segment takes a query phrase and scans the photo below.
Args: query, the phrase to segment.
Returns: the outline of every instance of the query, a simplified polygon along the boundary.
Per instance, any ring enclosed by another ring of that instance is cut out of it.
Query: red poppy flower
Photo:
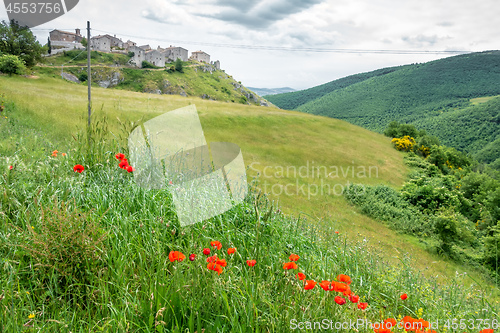
[[[229,255],[230,255],[236,252],[236,248],[228,248],[227,252],[228,254]]]
[[[216,247],[219,251],[222,247],[222,244],[218,241],[212,241],[211,244],[212,248],[213,246],[215,250]]]
[[[215,256],[208,257],[206,260],[206,262],[210,263],[211,262],[216,262],[218,259],[217,255],[213,255]]]
[[[256,262],[256,260],[247,260],[246,262],[248,266],[252,267],[255,266]]]
[[[374,332],[377,333],[391,333],[391,330],[389,329],[384,328],[380,327],[378,328],[374,328]]]
[[[205,255],[209,255],[210,253],[210,249],[209,248],[205,248],[203,251],[204,256]]]
[[[299,272],[300,273],[297,273],[296,277],[300,280],[304,280],[306,277],[307,276],[303,273]]]
[[[82,173],[84,171],[84,167],[82,165],[78,164],[76,165],[75,165],[73,169],[74,169],[75,172]]]
[[[361,303],[358,303],[357,307],[359,308],[357,309],[365,310],[367,308],[368,304],[369,303],[364,302],[359,302]]]
[[[66,155],[66,153],[62,153],[62,156],[65,157]]]
[[[215,263],[209,263],[207,266],[208,269],[211,270],[216,271],[218,274],[219,276],[223,271],[223,270],[221,266]]]
[[[301,258],[299,256],[295,254],[291,254],[289,257],[289,260],[292,261],[297,261]]]
[[[339,234],[339,231],[335,231],[336,234]]]
[[[349,286],[346,286],[346,289],[343,293],[344,296],[350,296],[351,294],[351,290]]]
[[[337,292],[339,292],[343,293],[347,291],[349,287],[346,284],[339,282],[332,281],[332,287],[331,289]]]
[[[480,333],[494,333],[494,330],[492,329],[484,329],[479,332]]]
[[[171,262],[178,261],[183,261],[185,259],[185,255],[179,251],[171,251],[169,254],[169,259]]]
[[[343,298],[339,296],[336,296],[335,299],[334,299],[337,304],[342,305],[346,303],[346,300]]]
[[[134,169],[136,168],[131,167],[133,166],[128,165],[126,168],[126,170],[130,173],[136,170]]]
[[[408,297],[406,293],[405,293],[400,296],[401,300],[406,300]]]
[[[391,328],[396,326],[397,325],[397,321],[393,318],[386,318],[388,319],[384,320],[384,328],[391,329]]]
[[[52,153],[53,158],[54,157],[57,157],[58,151],[56,150],[55,149]]]
[[[313,280],[306,280],[306,283],[304,287],[305,290],[309,290],[314,288],[317,282],[316,282]]]
[[[123,153],[119,153],[115,155],[116,159],[120,160],[120,161],[124,159],[125,159],[125,155]]]
[[[359,296],[357,295],[351,295],[350,294],[349,299],[352,303],[357,303],[359,300]]]
[[[216,261],[216,264],[222,266],[222,267],[226,267],[227,265],[227,263],[225,259],[220,259]]]
[[[343,282],[349,285],[352,282],[350,277],[347,275],[341,274],[337,276],[337,280],[340,282]]]
[[[191,261],[194,261],[196,258],[196,254],[192,254],[189,256],[189,260]]]
[[[283,268],[284,269],[288,270],[293,269],[297,269],[298,267],[296,263],[294,262],[287,262],[289,263],[284,263]]]
[[[119,167],[123,169],[125,169],[129,166],[128,162],[129,161],[125,158],[121,160],[119,164]]]
[[[9,170],[12,170],[13,168],[13,166],[11,164],[9,167]]]
[[[320,287],[324,289],[326,291],[330,290],[330,286],[331,282],[325,280],[320,283],[319,282]]]

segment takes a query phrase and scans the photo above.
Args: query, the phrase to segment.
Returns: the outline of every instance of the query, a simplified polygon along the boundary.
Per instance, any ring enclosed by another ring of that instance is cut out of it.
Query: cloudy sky
[[[71,30],[79,27],[83,33],[87,21],[91,21],[92,36],[108,33],[154,47],[174,45],[186,48],[191,52],[200,49],[210,54],[212,60],[220,60],[223,69],[247,86],[264,88],[285,87],[304,89],[345,76],[378,68],[432,60],[453,55],[450,51],[465,51],[469,52],[500,49],[500,1],[494,0],[255,0],[80,0],[79,4],[65,15],[32,29],[44,45],[51,29]],[[0,19],[7,19],[5,8],[1,8]]]

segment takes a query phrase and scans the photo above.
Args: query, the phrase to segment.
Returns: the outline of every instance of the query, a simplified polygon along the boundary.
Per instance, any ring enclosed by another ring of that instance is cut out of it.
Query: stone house
[[[218,60],[213,62],[212,61],[212,65],[218,70],[220,70],[220,61]]]
[[[80,29],[76,28],[78,29],[75,29],[75,33],[58,30],[56,29],[49,32],[49,38],[51,42],[55,41],[66,42],[73,42],[77,43],[81,42],[81,41],[83,37],[80,33]]]
[[[201,51],[196,51],[192,52],[191,59],[198,60],[196,61],[204,62],[208,64],[210,64],[210,55],[200,50]]]
[[[175,47],[171,45],[171,46],[167,48],[163,51],[165,58],[165,62],[173,62],[177,60],[179,58],[183,61],[188,61],[188,50],[181,47]]]
[[[134,52],[134,55],[130,61],[132,63],[136,65],[137,67],[142,68],[142,63],[145,59],[146,61],[146,51],[141,48],[134,45],[128,48],[128,51]]]
[[[106,52],[110,52],[111,48],[112,42],[108,35],[98,35],[100,36],[93,37],[91,38],[90,43],[91,50]]]
[[[164,67],[165,65],[165,55],[157,50],[149,50],[151,51],[146,51],[145,56],[145,60],[154,65],[160,67]]]
[[[148,45],[144,45],[140,46],[139,47],[145,51],[148,51],[152,49],[149,44]]]

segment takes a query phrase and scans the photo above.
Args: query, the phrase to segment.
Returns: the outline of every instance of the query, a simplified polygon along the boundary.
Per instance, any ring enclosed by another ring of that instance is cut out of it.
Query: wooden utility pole
[[[90,30],[90,21],[87,21],[87,71],[88,93],[88,125],[90,129],[91,121],[91,69],[90,65],[91,61],[91,51]]]

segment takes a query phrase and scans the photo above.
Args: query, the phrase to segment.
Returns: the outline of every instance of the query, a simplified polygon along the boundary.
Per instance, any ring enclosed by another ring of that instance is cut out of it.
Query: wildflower
[[[126,168],[126,170],[130,173],[136,170],[134,169],[136,168],[131,167],[133,166],[128,165]]]
[[[227,252],[228,254],[229,255],[230,255],[236,252],[236,248],[228,248]]]
[[[306,283],[304,287],[305,290],[309,290],[314,288],[317,282],[316,282],[313,280],[306,280]]]
[[[218,259],[216,262],[216,264],[222,266],[222,267],[226,267],[227,265],[227,263],[225,259]]]
[[[334,299],[337,304],[342,305],[346,303],[346,300],[343,298],[339,296],[336,296],[335,299]]]
[[[343,293],[347,291],[348,287],[346,284],[339,282],[332,281],[332,285],[331,290],[333,290],[337,292],[341,292]]]
[[[216,247],[219,251],[222,247],[222,244],[218,241],[212,241],[211,244],[212,248],[213,246],[215,250]]]
[[[335,231],[336,234],[339,234],[339,231]]]
[[[359,302],[361,303],[358,303],[357,307],[359,308],[357,309],[365,310],[367,308],[368,304],[369,303],[364,302]]]
[[[344,296],[350,296],[351,294],[351,290],[349,286],[346,286],[346,289],[343,293]]]
[[[494,330],[492,329],[484,329],[479,332],[480,333],[494,333]]]
[[[32,314],[29,314],[28,318],[31,319],[35,318],[35,314],[34,313],[30,313]]]
[[[56,150],[55,149],[52,153],[53,158],[54,157],[57,157],[57,154],[60,153]]]
[[[13,168],[13,166],[11,164],[9,167],[9,170],[12,170]]]
[[[347,275],[341,274],[337,276],[337,280],[340,282],[343,282],[347,284],[348,285],[350,285],[352,281],[351,282],[351,278]]]
[[[319,284],[321,288],[322,288],[326,291],[330,290],[330,281],[327,281],[325,280],[323,281]]]
[[[255,266],[256,262],[256,260],[247,260],[246,262],[248,266],[252,267]]]
[[[294,262],[287,262],[289,263],[284,263],[283,268],[284,269],[288,270],[293,269],[297,269],[298,267],[296,263]]]
[[[209,248],[205,248],[203,251],[204,256],[205,255],[209,255],[210,253],[210,249]]]
[[[397,325],[397,321],[393,318],[386,318],[388,319],[384,320],[384,327],[388,329],[392,329],[391,328],[396,326]]]
[[[183,261],[185,259],[185,255],[183,254],[179,251],[171,251],[169,254],[169,259],[171,262],[178,261]]]
[[[290,261],[297,261],[301,258],[299,256],[295,254],[291,254],[289,258]]]
[[[210,263],[212,262],[216,262],[218,259],[217,255],[213,255],[215,256],[208,257],[206,260],[206,262]]]
[[[196,257],[196,254],[192,254],[189,256],[189,260],[191,261],[194,261]]]
[[[65,157],[66,155],[66,153],[62,153],[62,156]]]
[[[76,165],[75,165],[73,169],[75,172],[82,173],[84,171],[84,167],[82,165],[78,164]]]
[[[123,169],[125,169],[129,166],[128,162],[129,161],[125,158],[121,160],[119,164],[119,167]]]
[[[208,269],[211,270],[216,271],[218,274],[219,276],[223,271],[222,266],[215,263],[209,263],[207,266]]]
[[[120,161],[124,159],[125,159],[125,155],[123,153],[119,153],[115,155],[116,159],[120,160]]]
[[[405,292],[404,294],[403,294],[400,296],[401,300],[406,300],[408,296],[407,295]]]
[[[374,328],[374,332],[377,333],[391,333],[391,330],[389,329],[384,328],[380,327],[378,328]]]
[[[351,295],[350,294],[349,299],[352,303],[357,303],[359,300],[359,296],[357,295]]]
[[[306,277],[307,276],[303,273],[299,272],[300,273],[297,273],[296,277],[300,280],[304,280]]]

